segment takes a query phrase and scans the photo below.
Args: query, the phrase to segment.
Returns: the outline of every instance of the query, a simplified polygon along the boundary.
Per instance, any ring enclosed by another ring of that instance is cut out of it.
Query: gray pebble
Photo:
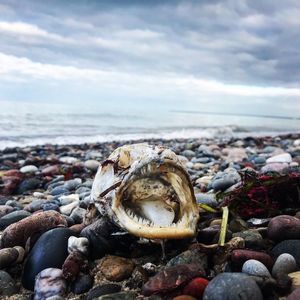
[[[18,290],[16,286],[15,282],[11,276],[8,273],[4,271],[0,271],[0,296],[10,296],[16,293],[17,293]]]
[[[263,300],[262,294],[258,286],[254,280],[249,276],[245,274],[239,273],[222,273],[217,275],[214,279],[210,281],[204,292],[203,300],[250,300]]]
[[[242,270],[243,273],[250,275],[264,277],[271,277],[271,275],[265,265],[260,262],[260,261],[252,259],[249,259],[251,260],[247,260],[243,265]]]
[[[70,216],[74,221],[77,224],[79,224],[83,222],[83,219],[86,213],[86,210],[82,208],[78,207],[76,207],[72,212]]]
[[[280,276],[282,274],[288,274],[297,270],[297,264],[295,259],[292,255],[287,253],[284,253],[279,256],[278,257],[276,260],[272,270],[272,275],[276,278]]]

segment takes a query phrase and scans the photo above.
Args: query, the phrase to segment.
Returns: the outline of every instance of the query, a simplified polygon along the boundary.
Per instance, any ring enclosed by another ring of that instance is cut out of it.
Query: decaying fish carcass
[[[187,173],[175,153],[168,149],[156,146],[150,146],[146,144],[136,144],[132,145],[126,145],[115,150],[102,164],[99,168],[94,181],[92,191],[91,197],[98,205],[100,211],[103,215],[107,214],[118,225],[130,233],[136,236],[148,239],[180,239],[194,236],[199,216],[199,211],[196,202],[192,186]]]

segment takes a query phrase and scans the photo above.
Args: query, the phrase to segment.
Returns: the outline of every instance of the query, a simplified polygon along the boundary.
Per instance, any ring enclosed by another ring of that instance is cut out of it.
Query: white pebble
[[[89,240],[88,239],[84,237],[80,237],[78,238],[74,236],[70,236],[68,240],[68,252],[69,254],[76,251],[80,252],[85,255],[89,254],[88,253]]]

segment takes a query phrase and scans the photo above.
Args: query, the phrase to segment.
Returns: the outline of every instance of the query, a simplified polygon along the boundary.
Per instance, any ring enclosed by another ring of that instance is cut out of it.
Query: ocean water
[[[165,139],[180,138],[196,138],[205,137],[210,138],[217,137],[275,135],[281,133],[300,132],[300,118],[294,118],[283,116],[270,116],[239,114],[241,115],[216,113],[201,111],[191,111],[168,109],[161,110],[149,109],[145,110],[137,109],[129,109],[125,111],[121,109],[112,109],[106,110],[102,107],[82,105],[70,105],[34,103],[0,102],[0,149],[17,146],[36,145],[48,143],[55,144],[71,144],[91,142],[102,142],[116,140],[132,140],[144,138],[161,138]]]

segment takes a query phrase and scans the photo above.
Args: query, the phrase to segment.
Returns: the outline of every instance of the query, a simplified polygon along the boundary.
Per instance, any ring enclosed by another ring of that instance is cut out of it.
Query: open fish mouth
[[[136,236],[149,239],[180,239],[194,236],[199,216],[199,211],[196,202],[192,186],[187,173],[176,155],[170,150],[159,147],[152,147],[145,144],[136,144],[118,148],[111,155],[102,165],[99,169],[95,178],[92,190],[92,199],[99,203],[101,213],[110,215],[113,220],[121,227]]]

